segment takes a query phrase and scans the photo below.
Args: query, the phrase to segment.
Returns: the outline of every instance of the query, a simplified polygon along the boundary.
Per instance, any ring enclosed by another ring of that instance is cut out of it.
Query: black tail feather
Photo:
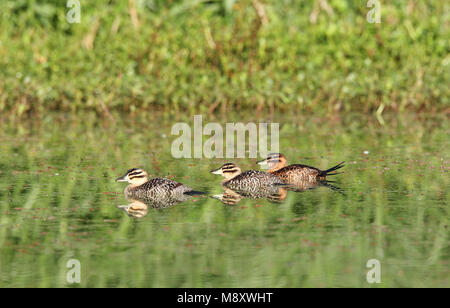
[[[345,161],[344,161],[335,166],[328,169],[320,172],[319,175],[321,177],[329,176],[330,175],[334,175],[342,173],[343,172],[337,173],[330,173],[341,168],[345,166],[344,165]]]
[[[184,192],[185,195],[193,196],[198,195],[202,195],[206,194],[205,192],[195,191],[194,190],[190,191]]]
[[[325,175],[328,176],[343,174],[345,172],[336,172],[334,173],[329,173]]]

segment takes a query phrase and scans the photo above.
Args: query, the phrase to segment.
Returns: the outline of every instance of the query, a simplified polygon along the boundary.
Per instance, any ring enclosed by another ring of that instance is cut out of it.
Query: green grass
[[[66,20],[66,1],[6,0],[0,3],[0,111],[4,115],[39,115],[52,110],[68,111],[93,110],[105,114],[113,110],[137,112],[145,110],[164,110],[170,112],[210,113],[234,110],[291,110],[329,114],[352,111],[365,112],[401,111],[406,110],[437,112],[448,112],[449,82],[448,5],[444,0],[422,1],[415,0],[381,1],[381,24],[367,23],[366,16],[369,11],[365,1],[270,1],[266,0],[250,1],[135,1],[138,26],[131,20],[129,1],[81,1],[82,19],[80,24],[69,24]],[[254,3],[263,5],[263,14],[258,16]],[[325,10],[319,2],[329,4]]]

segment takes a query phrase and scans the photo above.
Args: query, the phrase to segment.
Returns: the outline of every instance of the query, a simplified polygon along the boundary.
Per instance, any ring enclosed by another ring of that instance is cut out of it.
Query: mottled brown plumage
[[[321,170],[317,168],[306,165],[300,164],[295,164],[287,166],[287,162],[286,158],[283,154],[277,153],[272,153],[265,159],[257,163],[260,164],[269,164],[269,169],[267,172],[272,174],[280,178],[284,183],[292,185],[304,186],[306,182],[306,186],[310,184],[314,185],[318,181],[325,180],[326,177],[330,175],[335,175],[340,173],[331,173],[343,167],[343,162],[333,167],[326,170]]]
[[[217,169],[211,171],[211,173],[216,174],[222,175],[225,179],[222,183],[222,185],[233,190],[238,191],[244,191],[248,193],[254,192],[256,193],[263,190],[279,185],[283,185],[282,181],[277,177],[269,173],[255,170],[249,170],[242,173],[240,168],[234,164],[228,163]]]
[[[320,170],[313,167],[308,166],[299,164],[293,164],[295,165],[290,165],[282,168],[278,170],[274,171],[269,170],[268,172],[280,178],[283,182],[287,183],[310,182],[314,182],[319,178]]]

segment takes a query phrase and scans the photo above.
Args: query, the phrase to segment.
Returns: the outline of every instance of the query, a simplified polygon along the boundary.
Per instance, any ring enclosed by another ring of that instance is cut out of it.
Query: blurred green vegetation
[[[381,24],[371,24],[365,19],[370,9],[365,1],[320,0],[313,1],[269,0],[236,1],[232,0],[134,0],[124,1],[112,0],[90,1],[81,0],[81,24],[69,24],[66,19],[66,1],[50,0],[2,0],[0,6],[0,112],[4,114],[39,114],[51,110],[75,111],[88,109],[106,113],[110,110],[136,111],[149,110],[208,112],[248,109],[269,110],[297,110],[327,113],[354,111],[367,112],[389,110],[448,111],[449,83],[449,36],[448,3],[439,0],[427,1],[413,0],[381,1]]]
[[[220,178],[207,172],[227,161],[234,161],[245,170],[257,168],[254,159],[173,159],[169,152],[174,136],[169,136],[173,121],[156,121],[160,116],[126,118],[118,117],[115,123],[97,121],[93,113],[73,117],[45,116],[38,121],[0,125],[0,287],[304,287],[449,287],[449,245],[448,229],[449,207],[449,122],[438,118],[428,121],[417,121],[417,117],[391,117],[383,127],[375,120],[346,117],[332,121],[327,119],[311,121],[303,117],[278,118],[283,136],[279,147],[291,163],[304,163],[323,168],[345,160],[345,173],[334,179],[346,194],[342,195],[324,187],[301,193],[290,193],[283,203],[245,199],[235,206],[225,206],[213,198],[201,198],[161,210],[150,210],[145,218],[133,219],[115,207],[127,203],[122,194],[125,185],[113,181],[131,167],[142,167],[154,176],[168,176],[210,194],[221,193]],[[381,261],[382,284],[369,285],[366,280],[366,262],[373,257]],[[66,284],[67,261],[73,258],[81,260],[81,285]]]

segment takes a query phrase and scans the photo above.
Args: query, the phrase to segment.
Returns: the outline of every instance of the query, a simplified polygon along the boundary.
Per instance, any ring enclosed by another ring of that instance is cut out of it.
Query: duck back
[[[223,183],[224,186],[234,190],[245,191],[259,190],[266,187],[271,186],[278,185],[282,185],[283,183],[278,177],[272,174],[266,172],[254,170],[250,170],[240,174],[233,178]]]

